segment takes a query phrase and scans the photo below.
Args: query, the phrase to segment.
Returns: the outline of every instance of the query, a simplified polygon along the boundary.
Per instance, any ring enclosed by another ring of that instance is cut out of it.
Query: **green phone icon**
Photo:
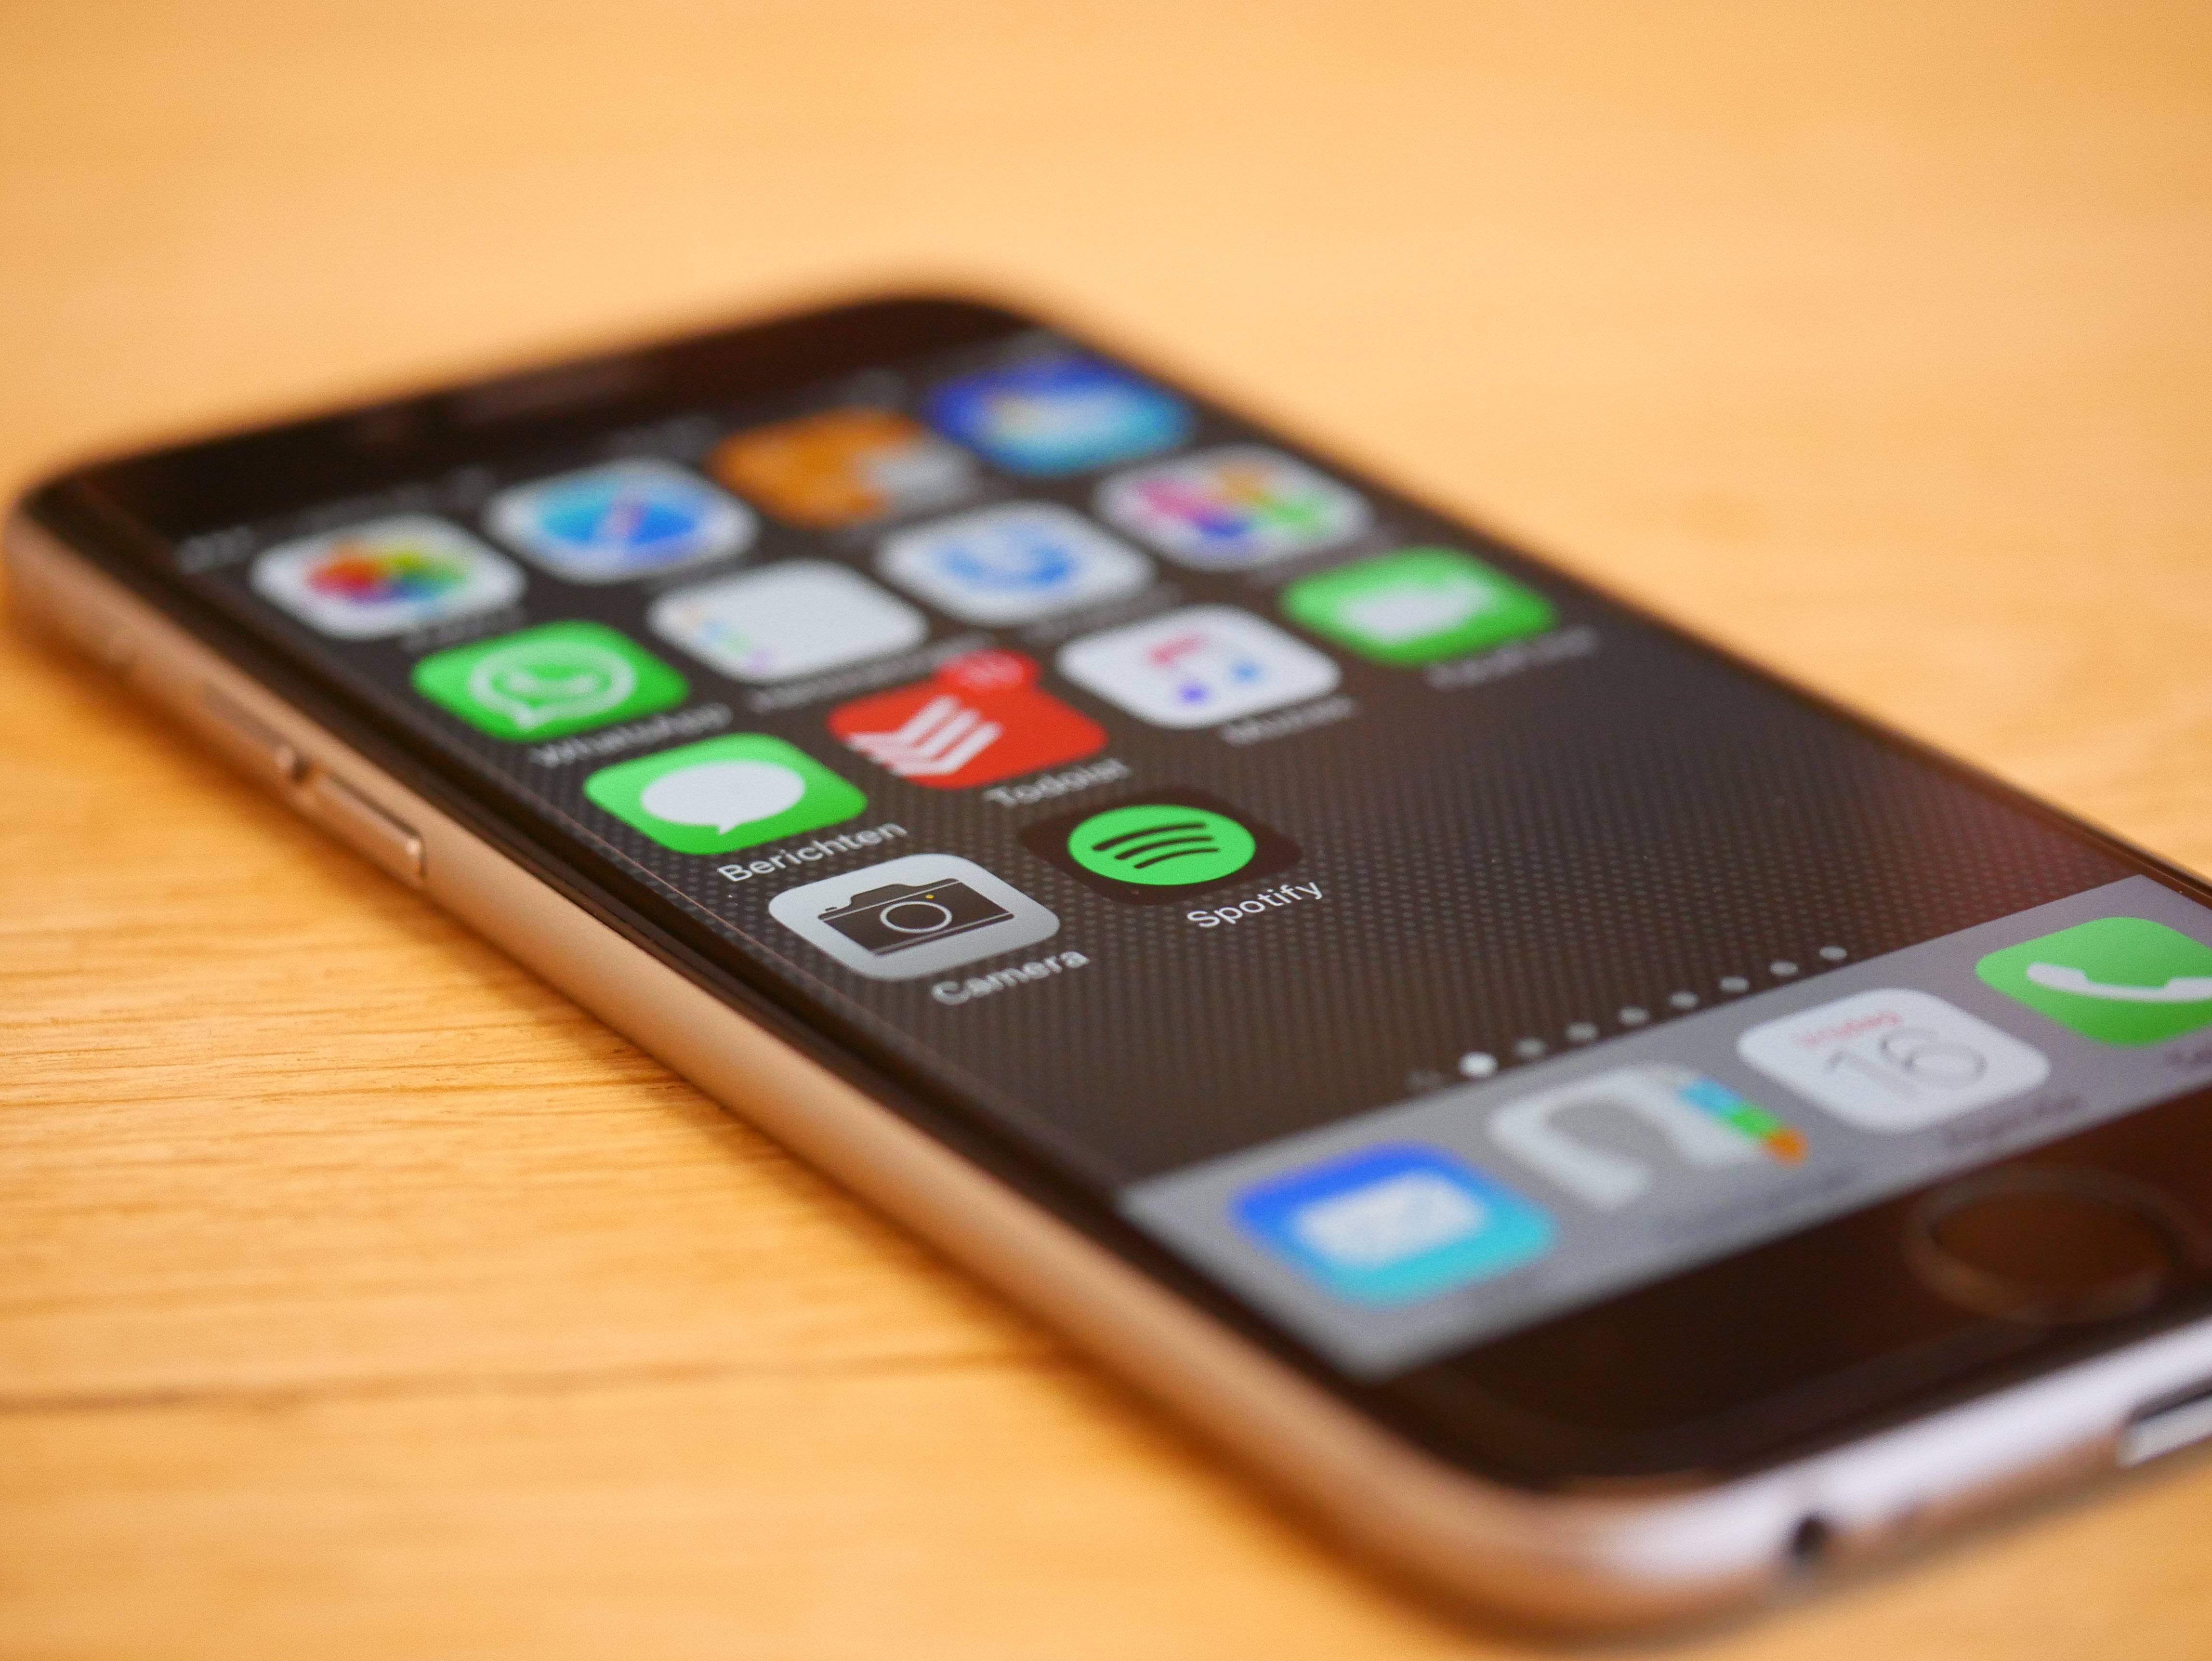
[[[418,692],[488,734],[503,739],[532,740],[560,737],[672,707],[688,697],[689,687],[682,674],[613,628],[592,622],[563,620],[434,654],[416,665],[411,679]]]
[[[727,852],[817,829],[853,818],[866,809],[867,799],[860,790],[793,745],[769,734],[733,734],[703,740],[603,769],[585,780],[585,794],[591,801],[659,843],[678,852],[704,855]]]
[[[1976,964],[1978,977],[1995,989],[2092,1039],[2116,1045],[2145,1045],[2212,1025],[2212,948],[2164,924],[2137,917],[2112,917],[2086,922],[1989,954]]]

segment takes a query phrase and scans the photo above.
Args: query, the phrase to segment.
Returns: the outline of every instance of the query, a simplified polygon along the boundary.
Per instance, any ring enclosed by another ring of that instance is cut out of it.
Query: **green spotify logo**
[[[1020,839],[1029,849],[1097,891],[1123,903],[1142,904],[1176,900],[1200,889],[1269,875],[1296,864],[1303,855],[1294,843],[1229,803],[1200,790],[1158,790],[1105,807],[1061,815],[1026,828]]]
[[[1250,864],[1258,849],[1255,837],[1243,824],[1225,814],[1169,803],[1147,803],[1109,810],[1084,819],[1069,836],[1066,848],[1071,857],[1088,872],[1121,882],[1184,887],[1232,876]]]

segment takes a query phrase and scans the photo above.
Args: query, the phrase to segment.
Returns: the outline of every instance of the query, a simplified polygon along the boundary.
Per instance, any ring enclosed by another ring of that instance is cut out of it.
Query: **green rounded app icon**
[[[1547,630],[1557,623],[1555,609],[1544,596],[1470,555],[1448,547],[1414,547],[1360,560],[1294,581],[1285,592],[1281,605],[1297,623],[1374,660],[1395,666],[1414,666],[1480,652]]]
[[[1259,847],[1252,832],[1233,818],[1206,809],[1165,802],[1138,804],[1109,809],[1081,821],[1067,837],[1067,855],[1085,871],[1115,881],[1151,886],[1181,886],[1217,881],[1238,873],[1252,861]]]
[[[1979,978],[1997,990],[2094,1040],[2117,1045],[2145,1045],[2212,1025],[2212,948],[2154,920],[2121,916],[2095,919],[1985,955],[1975,966]]]
[[[860,790],[790,743],[768,734],[729,734],[690,744],[599,770],[585,780],[584,793],[592,802],[672,851],[701,855],[730,852],[842,822],[866,811],[867,799]]]
[[[514,741],[556,738],[672,707],[688,697],[688,684],[678,672],[611,627],[586,621],[562,621],[440,652],[423,659],[415,668],[412,683],[419,692],[490,736]]]

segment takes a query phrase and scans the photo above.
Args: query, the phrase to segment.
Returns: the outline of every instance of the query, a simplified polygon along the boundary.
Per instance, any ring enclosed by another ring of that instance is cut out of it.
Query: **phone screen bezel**
[[[1716,1479],[1760,1469],[2197,1317],[2212,1308],[2212,1277],[2192,1279],[2149,1311],[2090,1325],[2029,1328],[1948,1307],[1905,1272],[1895,1244],[1900,1220],[1929,1193],[1970,1172],[1584,1307],[1378,1384],[1357,1381],[1130,1225],[1107,1202],[998,1133],[982,1114],[720,946],[708,931],[611,861],[514,812],[467,771],[279,643],[222,613],[173,570],[173,544],[199,531],[355,496],[469,463],[527,453],[710,405],[780,395],[872,367],[1057,326],[994,303],[913,295],[862,300],[94,464],[55,478],[25,499],[30,518],[556,891],[900,1115],[1371,1416],[1474,1475],[1540,1491]],[[2212,888],[2178,868],[1548,566],[1554,581],[1672,634],[1694,649],[2100,849],[2170,888],[2212,904]],[[2212,1091],[2176,1098],[2035,1150],[2036,1163],[2079,1162],[2144,1181],[2212,1165]],[[1790,1321],[1735,1322],[1731,1311],[1802,1308],[1808,1279],[1856,1300],[1856,1343]],[[1118,350],[1105,349],[1167,386],[1184,384]],[[2212,1213],[2212,1180],[2185,1202]]]

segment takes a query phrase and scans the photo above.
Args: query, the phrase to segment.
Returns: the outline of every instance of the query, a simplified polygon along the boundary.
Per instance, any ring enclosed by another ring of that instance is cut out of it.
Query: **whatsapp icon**
[[[580,620],[549,624],[432,654],[416,666],[411,680],[418,692],[492,737],[518,740],[548,739],[590,729],[672,707],[688,696],[688,684],[679,672],[611,627]]]

